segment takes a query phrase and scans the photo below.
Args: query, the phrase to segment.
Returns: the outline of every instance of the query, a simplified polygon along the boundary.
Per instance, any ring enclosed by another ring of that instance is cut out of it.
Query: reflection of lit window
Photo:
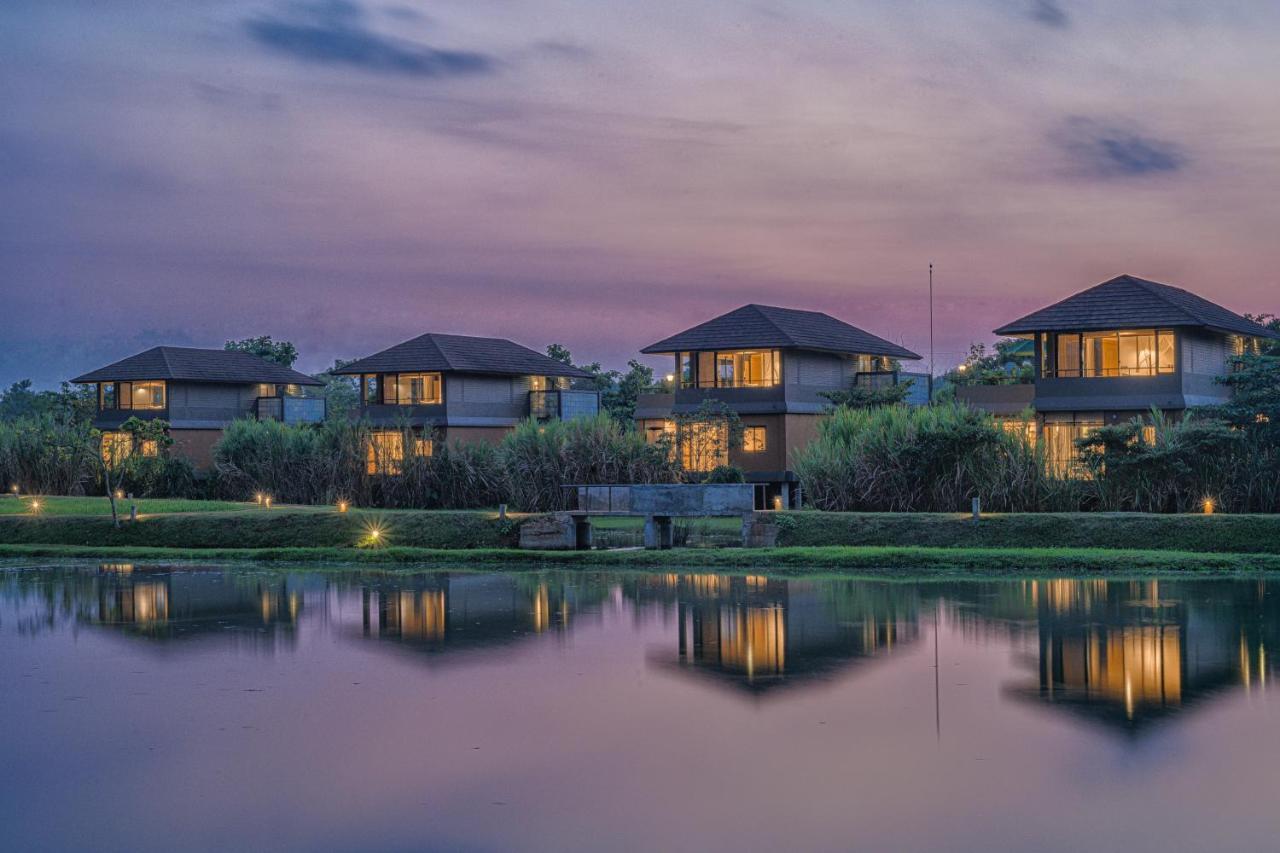
[[[766,437],[766,427],[762,426],[750,426],[743,429],[743,452],[754,453],[764,452],[767,448]]]
[[[367,474],[397,474],[401,472],[404,456],[404,447],[403,434],[399,431],[381,431],[371,433],[367,450]]]

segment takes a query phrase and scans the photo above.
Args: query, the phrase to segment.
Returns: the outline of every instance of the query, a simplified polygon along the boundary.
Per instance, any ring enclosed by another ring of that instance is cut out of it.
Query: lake
[[[4,849],[469,850],[1263,850],[1279,844],[1280,714],[1270,695],[1280,634],[1277,583],[1257,579],[1021,580],[899,582],[677,572],[380,573],[79,564],[0,570],[0,844]]]

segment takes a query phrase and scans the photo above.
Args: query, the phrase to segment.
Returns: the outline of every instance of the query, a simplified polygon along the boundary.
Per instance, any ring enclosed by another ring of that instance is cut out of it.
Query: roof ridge
[[[1182,314],[1194,323],[1204,323],[1204,319],[1196,316],[1185,308],[1171,301],[1165,293],[1161,292],[1164,288],[1190,295],[1195,295],[1180,288],[1126,274],[1123,277],[1133,282],[1149,294],[1157,298],[1170,307]]]
[[[436,340],[437,336],[444,334],[442,333],[427,332],[424,336],[442,360],[451,370],[455,368],[453,361],[440,346]]]
[[[748,307],[752,308],[756,314],[771,326],[775,332],[789,342],[792,347],[798,345],[794,337],[787,331],[780,326],[764,309],[771,309],[788,310],[782,309],[778,306],[769,306],[756,303],[749,303]]]

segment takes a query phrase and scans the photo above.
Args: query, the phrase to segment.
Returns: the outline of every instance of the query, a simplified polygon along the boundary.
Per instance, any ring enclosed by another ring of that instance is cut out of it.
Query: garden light
[[[32,514],[38,514],[40,510],[41,506],[41,502],[37,500],[33,500],[30,505]]]
[[[264,499],[264,495],[260,492],[255,495],[255,499],[258,504],[262,506]]]
[[[349,506],[346,501],[338,501],[337,506],[337,511],[340,513],[347,513]]]
[[[1213,499],[1206,497],[1203,501],[1202,505],[1204,514],[1211,515],[1215,512],[1215,503]]]
[[[116,490],[114,493],[114,498],[117,500],[121,500],[124,498],[124,494],[122,490]]]
[[[269,496],[265,496],[264,499],[263,504],[265,508],[270,509],[272,502],[272,498]]]

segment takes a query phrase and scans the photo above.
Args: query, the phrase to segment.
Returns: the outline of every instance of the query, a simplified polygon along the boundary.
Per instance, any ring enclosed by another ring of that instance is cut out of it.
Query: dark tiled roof
[[[302,373],[244,352],[229,350],[163,346],[158,346],[72,379],[76,383],[84,383],[141,380],[171,380],[228,384],[255,383],[318,385],[322,383]]]
[[[916,353],[820,312],[749,304],[646,347],[641,351],[648,354],[721,349],[786,348],[887,356],[903,359],[921,359]]]
[[[590,374],[506,339],[427,333],[357,361],[334,372],[344,374],[408,372],[412,371],[455,372],[514,375],[538,375],[588,378]]]
[[[1205,327],[1220,331],[1249,336],[1276,338],[1280,335],[1216,304],[1185,290],[1127,275],[1121,275],[996,329],[995,334],[1025,334],[1041,331],[1083,331],[1090,330],[1185,326]]]

